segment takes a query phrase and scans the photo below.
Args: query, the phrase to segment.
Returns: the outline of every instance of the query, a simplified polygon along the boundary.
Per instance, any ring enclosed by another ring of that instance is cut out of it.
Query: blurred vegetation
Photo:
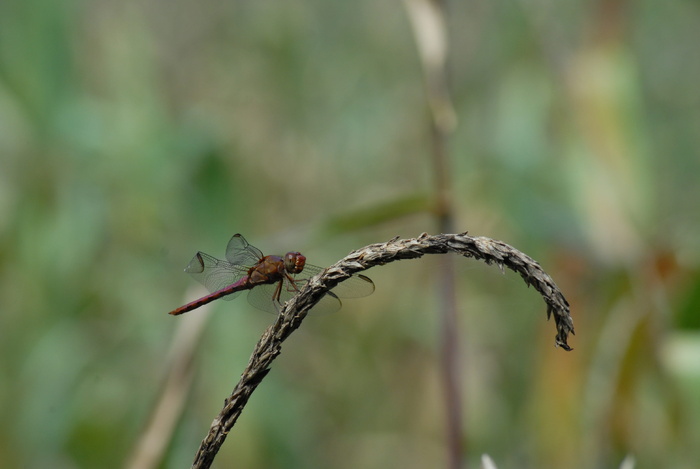
[[[314,264],[325,265],[366,244],[432,230],[430,155],[422,77],[413,39],[402,2],[77,0],[11,0],[0,2],[0,452],[3,467],[45,468],[122,467],[139,439],[162,385],[167,353],[177,320],[165,314],[194,296],[183,268],[197,249],[220,257],[231,234],[239,231],[266,253],[302,250]],[[630,453],[641,467],[692,468],[700,458],[700,219],[698,215],[700,126],[700,5],[686,0],[537,2],[450,2],[452,89],[459,121],[450,147],[458,229],[506,241],[539,260],[568,296],[576,326],[572,354],[553,349],[554,324],[545,322],[545,305],[516,277],[468,260],[458,261],[465,397],[466,458],[474,464],[488,452],[500,468],[616,467]],[[256,393],[218,457],[215,467],[279,468],[442,467],[445,461],[444,412],[436,365],[435,260],[423,259],[370,271],[378,290],[369,298],[348,302],[339,314],[307,319]],[[195,383],[162,467],[186,467],[265,326],[273,320],[241,301],[217,303],[198,353]]]

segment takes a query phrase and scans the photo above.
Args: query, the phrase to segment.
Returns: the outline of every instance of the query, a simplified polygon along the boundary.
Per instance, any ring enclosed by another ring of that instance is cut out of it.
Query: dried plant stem
[[[178,328],[171,341],[171,349],[163,389],[158,400],[153,407],[149,421],[142,433],[136,440],[136,444],[131,454],[123,469],[151,469],[160,467],[165,453],[185,407],[186,401],[192,385],[196,367],[194,358],[204,332],[211,310],[210,305],[204,305],[196,315],[189,315],[180,322]],[[191,291],[189,297],[193,296]]]
[[[424,79],[428,121],[432,145],[430,154],[434,179],[435,206],[433,212],[436,217],[438,232],[453,232],[454,208],[450,175],[449,138],[456,125],[457,118],[450,95],[448,75],[449,53],[448,14],[445,0],[403,0],[415,39]],[[440,313],[440,360],[447,445],[447,469],[465,469],[467,463],[464,459],[467,438],[462,424],[464,420],[462,400],[462,375],[464,355],[460,346],[459,327],[454,259],[448,256],[441,259],[439,273],[436,280],[440,288],[438,309]]]
[[[225,439],[252,393],[269,371],[272,362],[281,352],[282,342],[299,327],[310,308],[315,305],[326,292],[352,275],[372,267],[400,260],[419,258],[426,254],[441,254],[452,252],[491,264],[495,263],[501,268],[506,267],[520,274],[527,285],[532,285],[542,296],[547,306],[547,317],[554,315],[557,332],[555,344],[567,350],[571,350],[567,343],[568,333],[575,333],[567,301],[550,276],[544,272],[535,260],[505,243],[484,237],[473,237],[466,234],[453,234],[429,235],[424,233],[417,238],[405,239],[395,238],[385,243],[373,244],[352,252],[317,276],[312,278],[302,290],[286,304],[274,324],[267,328],[258,342],[247,366],[230,396],[225,401],[225,405],[213,422],[208,434],[201,444],[192,467],[197,468],[209,468]]]

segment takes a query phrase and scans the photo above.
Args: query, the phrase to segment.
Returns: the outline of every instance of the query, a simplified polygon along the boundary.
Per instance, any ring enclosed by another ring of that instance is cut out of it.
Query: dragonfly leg
[[[283,285],[283,281],[281,281],[277,283],[277,285],[275,291],[273,295],[273,303],[278,314],[281,312],[281,303],[280,299]]]
[[[297,285],[297,283],[295,279],[290,276],[290,275],[285,273],[285,275],[291,288],[287,286],[287,291],[292,292],[298,293],[300,290]]]

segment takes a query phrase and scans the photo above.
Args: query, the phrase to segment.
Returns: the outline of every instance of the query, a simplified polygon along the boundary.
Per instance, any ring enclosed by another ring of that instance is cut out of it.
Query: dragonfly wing
[[[321,314],[332,313],[337,311],[343,306],[340,300],[332,291],[325,294],[319,301],[309,312],[315,314]]]
[[[261,251],[248,243],[243,236],[239,234],[235,234],[230,240],[227,246],[226,253],[226,259],[232,264],[250,267],[258,263],[264,256]]]
[[[258,285],[251,290],[248,295],[248,300],[251,305],[261,310],[273,313],[278,313],[281,309],[285,302],[292,298],[297,292],[295,285],[285,279],[279,293],[279,302],[275,297],[279,283],[267,284]]]
[[[273,299],[275,295],[278,283],[260,285],[253,288],[248,294],[248,302],[253,306],[261,310],[275,314],[279,312],[287,301],[289,301],[297,292],[291,282],[285,280],[280,293],[279,303]],[[342,304],[336,295],[329,291],[310,311],[310,313],[317,314],[321,314],[335,312],[341,308]]]
[[[185,269],[185,272],[189,274],[196,280],[205,286],[212,293],[222,289],[234,283],[247,274],[247,269],[213,257],[203,252],[198,252],[193,258]],[[226,300],[231,300],[240,294],[239,291],[223,297]]]
[[[330,292],[321,298],[315,306],[311,308],[310,313],[328,313],[336,311],[341,308],[342,304],[336,295]],[[293,283],[286,279],[285,279],[282,290],[280,294],[280,302],[283,304],[291,299],[306,283],[307,279],[301,279]]]
[[[373,282],[370,278],[360,274],[355,274],[340,283],[330,291],[340,298],[358,298],[368,296],[374,292],[375,286]],[[306,264],[302,273],[305,280],[323,271],[323,268],[313,265]]]
[[[273,284],[265,284],[256,286],[249,291],[247,299],[250,304],[256,308],[269,313],[277,314],[282,305],[276,305],[273,299],[274,294],[277,287],[277,283]]]

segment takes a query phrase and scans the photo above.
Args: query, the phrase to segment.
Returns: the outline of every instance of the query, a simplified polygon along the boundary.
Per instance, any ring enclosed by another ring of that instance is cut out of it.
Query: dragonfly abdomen
[[[179,315],[191,311],[220,298],[240,291],[250,289],[253,285],[248,276],[244,276],[243,278],[231,285],[189,303],[174,310],[169,313],[171,315]]]

